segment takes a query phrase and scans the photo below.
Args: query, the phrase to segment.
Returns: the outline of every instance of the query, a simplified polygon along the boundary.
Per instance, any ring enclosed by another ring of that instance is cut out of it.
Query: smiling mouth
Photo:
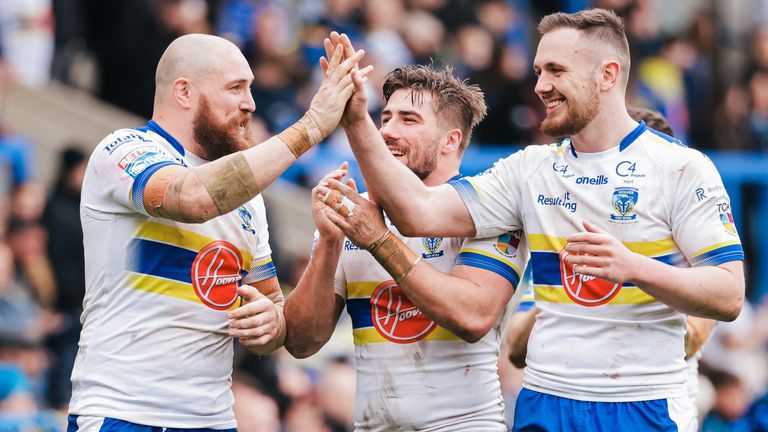
[[[558,100],[553,100],[545,103],[545,104],[548,109],[552,109],[558,106],[564,102],[566,101],[563,99],[556,99]]]
[[[400,157],[405,155],[405,151],[398,147],[388,146],[388,148],[391,154],[396,157]]]

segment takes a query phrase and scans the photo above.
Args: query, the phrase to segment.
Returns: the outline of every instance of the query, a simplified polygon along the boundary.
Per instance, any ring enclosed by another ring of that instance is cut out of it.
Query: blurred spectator
[[[12,364],[6,363],[0,363],[0,432],[19,432],[26,431],[49,432],[64,431],[63,420],[59,419],[49,412],[40,410],[32,392],[29,381],[20,369]]]
[[[51,0],[2,0],[0,4],[0,42],[3,46],[3,52],[18,82],[24,85],[32,87],[41,87],[48,83],[50,73],[51,61],[53,54],[53,20],[51,4]]]
[[[83,298],[85,291],[85,279],[83,237],[79,214],[80,194],[87,161],[84,153],[79,149],[72,147],[63,151],[60,156],[59,172],[54,188],[49,198],[43,214],[42,222],[48,234],[47,254],[55,279],[55,286],[52,297],[52,310],[60,316],[61,326],[48,337],[47,345],[54,359],[49,375],[48,388],[48,404],[58,409],[65,409],[71,396],[71,386],[70,377],[78,347]]]
[[[752,401],[753,396],[738,377],[729,373],[721,371],[713,371],[708,374],[710,380],[714,386],[716,397],[712,412],[706,416],[702,424],[702,430],[706,432],[729,432],[750,431],[745,415]]]
[[[768,69],[754,72],[749,82],[749,89],[751,104],[751,111],[748,121],[750,135],[754,143],[754,148],[764,152],[768,152]]]
[[[232,386],[235,402],[234,407],[234,411],[238,424],[238,432],[277,432],[281,431],[278,407],[274,400],[257,389],[240,381],[234,381]]]

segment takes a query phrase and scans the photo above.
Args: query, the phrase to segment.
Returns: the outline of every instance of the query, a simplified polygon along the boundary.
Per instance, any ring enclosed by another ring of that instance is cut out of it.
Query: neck
[[[601,107],[597,116],[581,131],[571,137],[573,145],[577,152],[588,153],[594,153],[608,150],[616,146],[639,124],[631,118],[627,112],[625,104],[623,102],[619,104],[615,103],[607,106]]]
[[[199,144],[195,141],[192,127],[193,119],[185,117],[183,114],[175,115],[169,115],[162,112],[155,112],[152,119],[156,123],[173,137],[188,151],[196,155],[203,154],[202,149]]]
[[[433,171],[430,174],[423,182],[426,186],[431,187],[438,186],[446,183],[455,176],[459,174],[460,159],[455,161],[451,160],[450,163],[448,160],[438,161],[437,168]]]

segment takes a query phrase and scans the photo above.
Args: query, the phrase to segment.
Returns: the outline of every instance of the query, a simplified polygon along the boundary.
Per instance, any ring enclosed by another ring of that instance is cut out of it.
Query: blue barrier
[[[732,213],[747,254],[746,262],[748,279],[747,294],[752,301],[756,301],[768,293],[768,155],[759,153],[711,152],[707,154],[719,170],[731,199]],[[361,189],[364,189],[361,173],[351,152],[334,150],[328,147],[319,147],[303,157],[283,175],[283,178],[296,182],[303,180],[312,185],[328,172],[334,169],[344,160],[350,162],[350,177],[354,178]],[[475,146],[468,147],[464,156],[461,171],[463,175],[474,175],[492,166],[494,162],[520,149],[519,146]]]

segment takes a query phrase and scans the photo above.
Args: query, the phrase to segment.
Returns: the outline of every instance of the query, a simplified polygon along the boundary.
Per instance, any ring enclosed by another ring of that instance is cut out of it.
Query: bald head
[[[247,63],[237,46],[225,39],[217,36],[202,34],[188,34],[175,39],[168,47],[163,54],[157,65],[155,83],[155,105],[162,103],[171,93],[171,87],[178,78],[186,78],[192,81],[204,81],[221,71],[223,65],[239,62]]]

